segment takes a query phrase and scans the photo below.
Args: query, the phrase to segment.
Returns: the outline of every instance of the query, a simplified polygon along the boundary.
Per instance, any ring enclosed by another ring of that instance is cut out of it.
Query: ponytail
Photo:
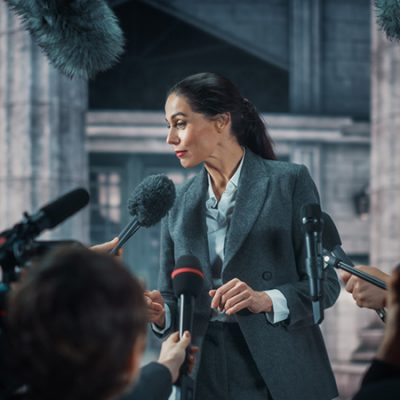
[[[272,139],[271,139],[261,116],[253,104],[247,98],[242,98],[241,128],[238,134],[235,135],[240,145],[247,147],[253,152],[265,159],[276,160],[276,156],[273,147]]]

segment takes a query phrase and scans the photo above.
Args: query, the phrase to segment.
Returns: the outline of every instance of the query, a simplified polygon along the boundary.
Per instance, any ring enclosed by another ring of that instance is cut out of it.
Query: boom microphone
[[[23,24],[54,66],[69,77],[80,77],[85,78],[92,77],[98,72],[108,69],[116,63],[123,51],[124,41],[123,34],[118,24],[118,20],[105,0],[6,0],[11,8],[22,18]]]
[[[133,218],[129,224],[124,228],[118,236],[119,240],[118,245],[111,250],[110,254],[117,254],[119,249],[132,237],[141,226],[149,227],[159,222],[167,213],[174,203],[176,195],[174,183],[164,174],[157,174],[145,178],[133,191],[128,201],[128,209]]]
[[[377,23],[381,30],[385,32],[388,39],[391,40],[400,40],[400,3],[396,0],[375,0],[375,4]]]

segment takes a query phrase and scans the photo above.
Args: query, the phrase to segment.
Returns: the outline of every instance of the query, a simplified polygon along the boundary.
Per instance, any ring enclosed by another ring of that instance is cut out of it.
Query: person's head
[[[237,87],[228,79],[215,73],[200,73],[188,77],[177,83],[168,91],[165,109],[167,122],[170,127],[167,143],[173,145],[184,166],[193,166],[209,157],[219,142],[218,133],[229,131],[229,135],[238,145],[246,147],[255,153],[266,159],[276,159],[271,140],[268,134],[264,123],[255,107],[246,99],[242,97]],[[195,147],[196,155],[192,161],[186,165],[182,161],[185,157],[185,153],[179,154],[179,150],[186,151],[189,146]]]
[[[85,248],[73,249],[66,248],[55,251],[30,271],[11,297],[9,304],[9,334],[16,365],[23,379],[31,389],[31,398],[44,400],[51,399],[100,399],[110,399],[124,391],[135,379],[139,370],[139,363],[145,340],[147,315],[142,286],[119,261],[108,255],[96,253]]]

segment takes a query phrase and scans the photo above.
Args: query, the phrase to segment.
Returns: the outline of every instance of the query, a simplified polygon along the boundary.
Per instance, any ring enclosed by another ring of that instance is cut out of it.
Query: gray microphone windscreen
[[[105,0],[6,0],[9,5],[22,19],[23,24],[47,56],[51,64],[69,77],[91,78],[98,72],[108,69],[116,63],[123,51],[124,43],[124,38],[115,15]]]
[[[165,174],[157,174],[146,178],[135,188],[128,201],[128,208],[129,212],[132,216],[136,217],[138,222],[141,226],[148,227],[157,223],[165,216],[174,203],[176,194],[174,184]]]
[[[375,9],[376,13],[377,23],[380,29],[384,31],[388,39],[393,40],[400,40],[400,4],[398,0],[375,0]]]

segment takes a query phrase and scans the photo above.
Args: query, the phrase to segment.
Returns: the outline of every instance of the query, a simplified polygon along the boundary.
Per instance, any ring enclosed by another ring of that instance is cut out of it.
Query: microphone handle
[[[321,275],[322,271],[322,250],[320,250],[320,236],[318,232],[314,231],[305,235],[306,251],[306,272],[309,278],[310,296],[312,301],[316,302],[320,300],[322,295]]]
[[[185,331],[192,333],[193,321],[195,298],[189,295],[181,294],[180,297],[179,327],[179,335],[181,339]],[[180,375],[188,375],[188,358],[190,351],[190,344],[186,350],[186,355],[185,360],[180,369]]]
[[[118,236],[119,241],[117,245],[110,251],[110,254],[115,255],[117,255],[119,250],[137,231],[141,226],[135,217],[123,230]]]

